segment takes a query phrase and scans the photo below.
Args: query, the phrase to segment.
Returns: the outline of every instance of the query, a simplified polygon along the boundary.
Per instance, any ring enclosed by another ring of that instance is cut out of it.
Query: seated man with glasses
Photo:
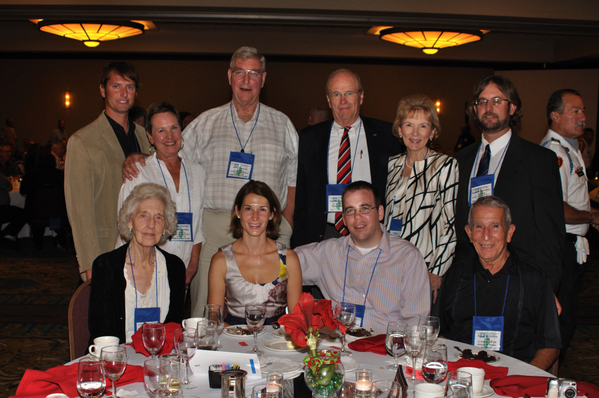
[[[325,298],[339,302],[348,302],[356,305],[356,326],[385,331],[389,321],[400,320],[413,325],[419,323],[419,318],[427,316],[430,308],[430,289],[426,265],[420,251],[408,241],[390,235],[380,223],[384,215],[379,193],[373,185],[364,181],[357,181],[347,185],[342,194],[342,218],[351,235],[297,247],[296,252],[300,260],[304,285],[317,285],[321,290]]]

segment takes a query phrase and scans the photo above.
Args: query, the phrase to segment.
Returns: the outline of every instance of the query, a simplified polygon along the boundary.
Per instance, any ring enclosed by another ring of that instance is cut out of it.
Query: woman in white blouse
[[[440,131],[439,118],[434,104],[427,96],[418,94],[403,98],[399,103],[392,133],[405,143],[407,151],[389,159],[387,185],[386,191],[385,226],[390,233],[410,241],[420,250],[428,267],[434,301],[441,284],[442,277],[452,263],[456,242],[454,218],[458,184],[458,165],[455,159],[433,151],[427,145],[437,137]]]

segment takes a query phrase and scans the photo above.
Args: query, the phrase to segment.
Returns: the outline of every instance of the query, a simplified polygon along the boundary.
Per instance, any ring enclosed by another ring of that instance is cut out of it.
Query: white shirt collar
[[[505,134],[490,143],[484,138],[484,134],[481,138],[481,149],[484,153],[484,149],[488,143],[489,144],[492,157],[502,152],[503,150],[510,141],[512,135],[512,131],[510,128]]]

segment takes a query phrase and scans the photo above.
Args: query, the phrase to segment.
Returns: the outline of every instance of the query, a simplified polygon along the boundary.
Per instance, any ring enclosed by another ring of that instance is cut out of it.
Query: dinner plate
[[[283,327],[280,328],[272,331],[271,334],[275,337],[280,338],[284,338],[290,340],[291,340],[291,334],[285,331]]]
[[[274,339],[268,340],[263,343],[264,348],[274,351],[283,352],[298,351],[304,348],[298,346],[291,341],[285,340],[278,338]]]
[[[228,336],[239,338],[244,338],[253,337],[253,333],[249,330],[247,326],[243,325],[232,325],[224,328],[224,334]],[[264,327],[258,331],[258,335],[261,335],[265,333]]]
[[[473,394],[473,397],[481,398],[491,396],[494,392],[493,388],[490,387],[485,385],[480,393],[477,394]]]
[[[501,363],[501,356],[499,355],[495,352],[491,352],[490,356],[491,355],[492,355],[496,357],[496,360],[491,362],[484,362],[490,365],[497,365]],[[462,359],[462,354],[459,352],[455,352],[454,356],[457,360]],[[473,352],[474,355],[479,352]]]
[[[261,372],[264,373],[272,371],[276,371],[285,374],[294,372],[300,369],[300,363],[294,361],[287,358],[273,357],[265,357],[263,361],[264,361],[265,365],[260,368]]]
[[[340,358],[342,363],[344,367],[344,371],[347,373],[348,372],[354,371],[359,368],[359,364],[356,360],[349,356],[341,356]]]

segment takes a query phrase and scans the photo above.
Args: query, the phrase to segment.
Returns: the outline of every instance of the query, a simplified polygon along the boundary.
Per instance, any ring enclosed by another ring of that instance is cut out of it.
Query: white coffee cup
[[[182,325],[183,329],[192,328],[198,328],[198,324],[199,322],[200,326],[204,326],[205,328],[207,321],[207,319],[202,317],[195,317],[193,318],[189,318],[185,319],[182,321]]]
[[[485,373],[484,369],[472,367],[463,367],[458,369],[458,371],[463,371],[472,374],[472,388],[474,394],[479,394],[483,391],[485,377]]]
[[[414,391],[414,398],[436,398],[445,396],[445,387],[441,385],[425,383],[415,384]]]
[[[114,336],[102,336],[94,339],[94,344],[89,347],[89,353],[94,356],[99,357],[102,348],[108,346],[112,346],[119,345],[119,338]]]

